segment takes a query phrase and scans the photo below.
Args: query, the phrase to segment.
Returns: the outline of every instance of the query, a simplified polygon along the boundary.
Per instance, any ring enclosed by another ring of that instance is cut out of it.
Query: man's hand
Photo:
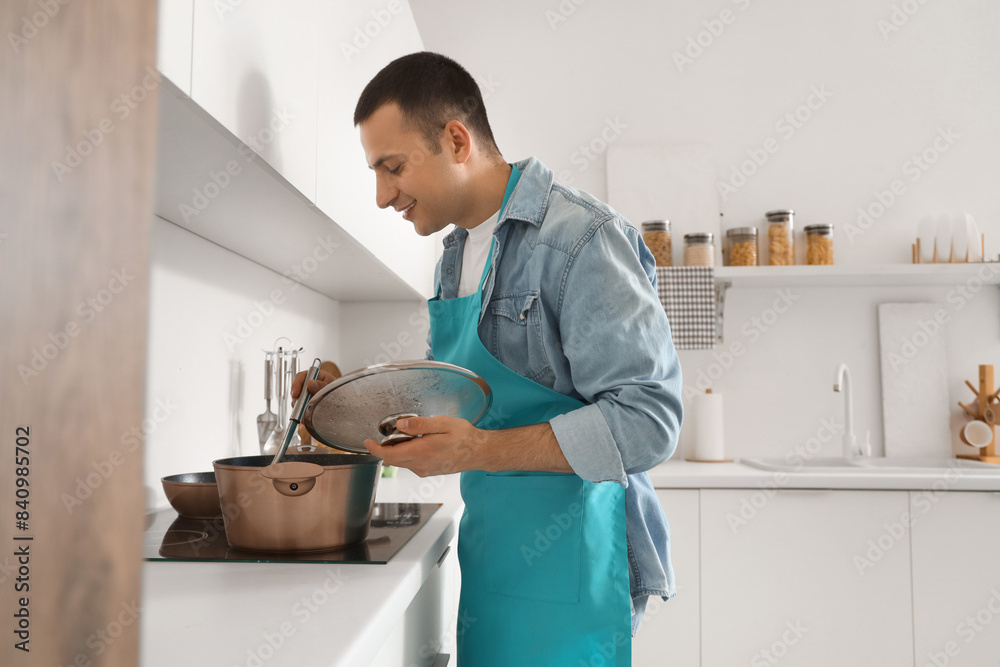
[[[364,443],[371,454],[381,459],[388,465],[408,468],[421,477],[484,469],[487,432],[477,428],[466,420],[454,417],[438,416],[402,419],[397,422],[397,430],[407,434],[422,436],[399,444],[383,446],[370,439]]]
[[[308,388],[310,394],[314,395],[327,385],[337,378],[328,372],[320,370],[315,380],[310,381]],[[295,377],[291,389],[291,396],[293,403],[299,397],[307,371],[301,371]]]
[[[490,472],[511,470],[560,472],[569,473],[573,472],[561,450],[549,424],[545,423],[502,430],[485,430],[476,428],[466,420],[450,417],[439,416],[411,418],[397,422],[397,430],[420,437],[396,445],[382,446],[373,440],[366,440],[365,445],[371,454],[382,459],[386,464],[407,468],[422,477],[474,470]]]

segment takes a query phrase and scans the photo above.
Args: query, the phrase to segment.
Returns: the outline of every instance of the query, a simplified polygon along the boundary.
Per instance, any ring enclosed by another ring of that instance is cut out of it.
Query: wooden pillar
[[[101,0],[5,0],[0,5],[0,138],[0,484],[0,665],[138,666],[141,548],[144,505],[141,446],[133,446],[129,436],[143,421],[148,303],[148,244],[157,114],[155,1],[110,2]],[[21,651],[15,629],[26,624],[30,637]]]

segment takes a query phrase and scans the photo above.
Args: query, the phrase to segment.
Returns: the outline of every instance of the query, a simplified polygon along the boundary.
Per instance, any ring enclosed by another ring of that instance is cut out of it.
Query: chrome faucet
[[[845,409],[844,426],[843,447],[844,457],[848,459],[864,456],[858,445],[854,432],[853,417],[853,396],[849,370],[845,363],[840,363],[837,369],[833,388],[835,392],[843,392],[845,396]]]

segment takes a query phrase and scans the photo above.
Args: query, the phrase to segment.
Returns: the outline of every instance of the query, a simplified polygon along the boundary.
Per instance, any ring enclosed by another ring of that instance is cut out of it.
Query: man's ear
[[[467,128],[459,120],[451,120],[446,125],[442,134],[442,147],[445,152],[452,157],[456,163],[464,163],[468,160],[472,153],[473,147],[473,142],[471,134]]]

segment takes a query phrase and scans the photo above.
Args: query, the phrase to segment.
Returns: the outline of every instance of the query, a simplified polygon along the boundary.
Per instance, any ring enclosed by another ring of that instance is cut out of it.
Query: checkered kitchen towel
[[[656,267],[658,296],[666,312],[670,325],[674,346],[678,349],[712,349],[716,341],[716,303],[714,267]]]

